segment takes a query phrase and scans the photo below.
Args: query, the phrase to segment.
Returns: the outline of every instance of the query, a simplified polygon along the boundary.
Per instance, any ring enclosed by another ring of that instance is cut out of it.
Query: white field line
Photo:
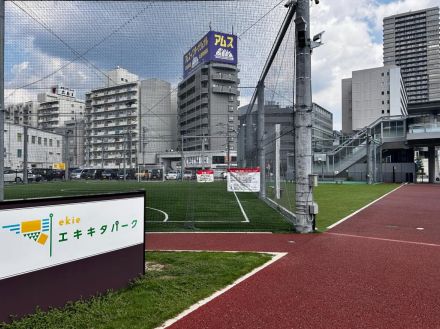
[[[286,253],[264,252],[260,252],[262,253],[274,255],[274,257],[269,261],[245,275],[241,277],[231,284],[220,290],[216,292],[212,295],[196,303],[185,310],[174,318],[170,319],[165,322],[160,326],[154,329],[162,329],[166,328],[170,326],[194,311],[216,298],[257,273],[280,259],[288,254]],[[231,252],[243,252],[241,251],[228,251]],[[203,252],[201,251],[194,251],[197,252]]]
[[[191,232],[181,232],[179,231],[175,232],[169,231],[171,232],[165,232],[159,231],[157,232],[153,231],[149,232],[151,231],[145,233],[148,234],[274,234],[271,232],[264,231],[260,232],[256,231],[240,232],[226,232],[222,231],[214,232],[197,232],[199,231]]]
[[[243,208],[241,203],[238,197],[235,192],[235,191],[233,192],[235,197],[237,201],[241,211],[245,219],[244,221],[240,221],[243,222],[249,223],[250,221],[246,213]]]
[[[340,233],[326,232],[323,234],[328,234],[338,236],[367,239],[372,240],[384,241],[389,242],[393,242],[406,244],[419,245],[423,246],[440,247],[440,245],[438,244],[419,242],[414,241],[400,240],[383,238],[364,236]]]
[[[399,186],[391,191],[387,193],[375,200],[363,207],[359,209],[345,217],[333,224],[327,227],[327,229],[331,229],[349,219],[360,212],[374,204],[382,199],[386,197],[392,193],[406,185],[408,184],[406,183]]]
[[[182,220],[180,221],[167,221],[167,223],[184,223],[188,222],[195,223],[241,223],[245,221],[214,221],[204,220],[206,221],[198,220]],[[160,223],[159,221],[152,221],[150,222],[155,222]]]
[[[146,208],[157,211],[163,214],[165,218],[163,221],[163,222],[167,222],[169,217],[167,213],[159,209],[154,208],[150,207],[146,207],[148,206],[144,207]]]

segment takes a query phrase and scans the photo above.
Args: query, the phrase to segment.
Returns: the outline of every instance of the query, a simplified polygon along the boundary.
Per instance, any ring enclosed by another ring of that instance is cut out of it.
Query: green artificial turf
[[[271,255],[252,253],[186,252],[147,252],[146,257],[150,269],[145,276],[132,283],[128,288],[98,296],[90,299],[69,304],[61,309],[53,309],[48,312],[39,311],[32,315],[12,323],[0,325],[1,329],[83,329],[118,328],[141,329],[155,328],[168,319],[172,318],[198,301],[211,295],[216,291],[230,284],[240,277],[271,259]]]
[[[319,213],[317,216],[316,225],[320,231],[325,231],[327,227],[380,197],[398,187],[398,184],[376,184],[372,185],[364,184],[322,184],[315,188],[313,193],[314,199],[318,204],[319,208]],[[282,206],[294,212],[295,208],[295,187],[293,183],[284,183],[282,197],[279,202]]]
[[[197,230],[224,231],[261,231],[284,232],[292,231],[292,225],[285,221],[279,213],[272,209],[259,199],[257,193],[236,193],[250,222],[246,223],[234,194],[226,191],[226,182],[218,181],[213,183],[201,184],[194,181],[174,182],[96,181],[78,181],[64,182],[54,182],[34,183],[29,185],[17,184],[6,185],[5,194],[7,199],[38,198],[43,197],[93,194],[128,191],[145,190],[146,194],[146,231],[192,231]],[[319,206],[319,213],[317,217],[317,226],[321,232],[328,226],[397,187],[397,184],[323,184],[314,189],[314,198]],[[295,185],[291,183],[282,183],[283,194],[279,204],[294,212],[295,206]],[[267,195],[273,199],[273,189],[268,188]],[[164,213],[168,214],[168,221],[164,222],[165,217]]]
[[[204,229],[226,231],[236,230],[255,231],[290,231],[290,226],[279,213],[269,207],[263,202],[259,200],[257,193],[236,193],[251,222],[246,224],[234,194],[226,191],[226,182],[222,181],[206,184],[201,184],[194,181],[141,182],[131,181],[76,181],[62,182],[51,182],[35,183],[27,185],[19,184],[8,185],[5,189],[6,199],[38,198],[43,197],[93,194],[128,191],[145,190],[146,194],[146,224],[146,231],[171,231]],[[165,218],[163,213],[157,210],[165,212],[169,216],[167,224],[163,222]]]

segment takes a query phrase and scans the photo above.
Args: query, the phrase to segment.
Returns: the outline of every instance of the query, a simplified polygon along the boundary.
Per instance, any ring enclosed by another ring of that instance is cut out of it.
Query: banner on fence
[[[227,185],[227,192],[260,192],[260,168],[228,168]]]
[[[207,183],[214,182],[214,171],[212,170],[199,170],[196,172],[197,182],[200,183]]]

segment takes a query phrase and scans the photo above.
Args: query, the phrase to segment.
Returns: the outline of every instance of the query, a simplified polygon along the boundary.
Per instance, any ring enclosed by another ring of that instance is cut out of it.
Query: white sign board
[[[199,170],[196,172],[197,182],[201,183],[205,183],[214,182],[214,171],[212,170]]]
[[[98,201],[88,201],[75,203],[0,210],[0,280],[10,277],[113,251],[143,243],[144,239],[144,196]]]
[[[228,168],[227,185],[227,192],[260,192],[260,168]]]

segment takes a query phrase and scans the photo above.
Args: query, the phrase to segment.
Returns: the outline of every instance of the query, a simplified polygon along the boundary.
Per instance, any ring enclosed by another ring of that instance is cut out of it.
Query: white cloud
[[[341,129],[341,79],[351,77],[351,71],[376,67],[383,65],[382,54],[382,26],[384,17],[413,10],[418,10],[431,7],[438,6],[438,0],[399,0],[384,4],[374,0],[353,0],[349,2],[340,0],[341,1],[322,2],[317,6],[313,6],[311,13],[312,34],[325,30],[323,46],[315,50],[312,57],[312,76],[314,87],[313,100],[334,113],[334,129]]]
[[[24,71],[28,69],[29,65],[29,62],[27,61],[17,64],[13,65],[11,70],[12,74],[17,75],[24,73]]]

